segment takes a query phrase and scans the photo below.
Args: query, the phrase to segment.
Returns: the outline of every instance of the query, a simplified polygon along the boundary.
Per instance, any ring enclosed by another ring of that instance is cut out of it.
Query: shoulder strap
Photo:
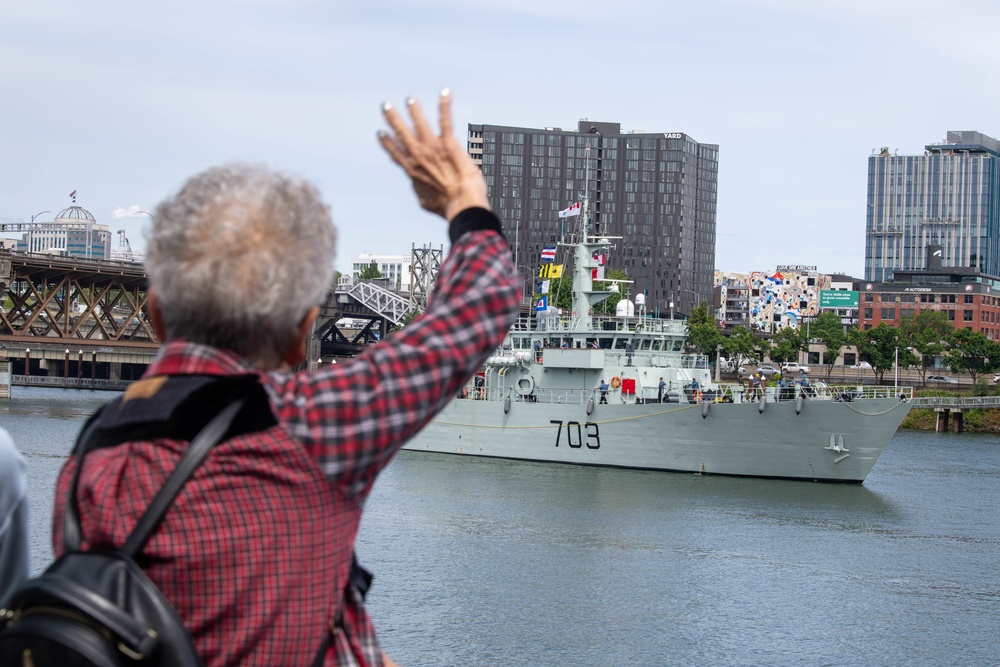
[[[71,481],[63,518],[63,541],[64,551],[71,551],[78,550],[82,541],[79,512],[75,500],[78,484],[83,464],[83,455],[86,449],[82,446],[88,440],[99,421],[99,416],[106,406],[102,407],[92,415],[85,424],[74,448],[74,452],[77,457],[76,466]]]
[[[158,524],[180,490],[194,471],[204,460],[211,448],[220,441],[229,428],[234,418],[246,402],[246,397],[240,397],[229,404],[212,419],[192,440],[173,471],[152,501],[121,549],[122,553],[134,558]],[[86,446],[78,446],[76,465],[67,498],[63,521],[63,542],[65,550],[78,550],[82,541],[79,512],[75,498]],[[99,411],[85,425],[78,442],[85,445],[98,422]]]
[[[246,401],[245,397],[241,397],[228,405],[205,426],[191,442],[175,468],[155,497],[119,551],[132,558],[142,549],[150,534],[160,522],[182,487],[207,456],[212,447],[216,445],[227,431],[233,419]]]

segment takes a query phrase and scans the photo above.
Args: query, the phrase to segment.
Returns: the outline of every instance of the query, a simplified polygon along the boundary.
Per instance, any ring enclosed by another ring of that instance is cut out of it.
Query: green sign
[[[859,305],[859,291],[820,290],[820,308],[852,308],[857,309]]]

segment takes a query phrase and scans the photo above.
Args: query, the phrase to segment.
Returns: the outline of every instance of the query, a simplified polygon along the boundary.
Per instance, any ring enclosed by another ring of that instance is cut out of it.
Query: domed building
[[[17,244],[17,250],[23,252],[39,253],[81,258],[110,260],[111,242],[111,235],[107,226],[96,222],[92,212],[74,204],[58,213],[52,222],[34,222],[29,225],[20,225],[24,234]]]

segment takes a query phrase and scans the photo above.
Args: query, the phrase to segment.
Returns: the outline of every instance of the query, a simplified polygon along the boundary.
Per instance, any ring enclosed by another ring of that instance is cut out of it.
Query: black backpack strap
[[[79,550],[82,542],[82,532],[77,497],[80,476],[86,454],[93,450],[133,441],[166,438],[190,442],[189,450],[196,440],[222,412],[241,399],[242,410],[237,408],[223,426],[221,433],[216,434],[217,441],[266,429],[278,423],[270,409],[269,398],[255,375],[225,377],[197,376],[174,376],[159,386],[150,400],[123,397],[102,406],[84,425],[73,449],[77,461],[68,492],[63,520],[63,546],[65,551]],[[188,477],[204,458],[203,453],[187,473]],[[180,479],[179,491],[187,477]],[[206,444],[209,450],[215,442]],[[161,517],[151,527],[156,527]]]
[[[78,550],[82,541],[79,512],[75,500],[78,484],[83,464],[83,455],[87,448],[86,444],[90,440],[99,421],[100,415],[106,406],[103,406],[90,417],[85,424],[74,448],[74,453],[77,457],[76,466],[72,477],[63,518],[63,539],[64,551],[73,551]]]
[[[150,534],[158,525],[180,490],[211,450],[227,432],[231,423],[246,401],[246,397],[241,397],[229,404],[205,426],[191,442],[173,471],[152,501],[123,546],[120,551],[132,558],[142,549]]]

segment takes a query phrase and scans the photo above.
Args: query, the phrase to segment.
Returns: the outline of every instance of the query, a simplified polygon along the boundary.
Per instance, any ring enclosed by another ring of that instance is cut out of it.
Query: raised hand
[[[418,102],[414,98],[407,99],[407,106],[413,126],[412,131],[398,111],[389,103],[383,104],[383,114],[392,132],[380,131],[378,137],[381,144],[390,156],[409,176],[422,207],[449,220],[466,208],[475,207],[489,208],[486,184],[478,167],[454,136],[452,124],[450,92],[446,89],[441,92],[439,103],[440,135],[435,135],[426,120]]]

